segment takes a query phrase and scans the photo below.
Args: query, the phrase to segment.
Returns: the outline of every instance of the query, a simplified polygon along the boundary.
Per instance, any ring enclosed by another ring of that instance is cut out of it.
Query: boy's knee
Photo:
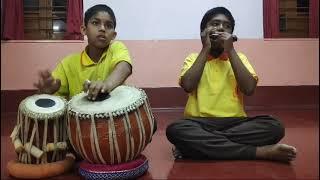
[[[182,122],[180,121],[172,123],[171,124],[167,126],[166,131],[166,135],[168,140],[173,143],[174,139],[176,139],[179,135],[181,131]]]
[[[171,124],[167,126],[166,131],[166,136],[169,137],[173,137],[176,132],[178,128],[177,127],[177,123],[171,123]]]
[[[271,135],[273,135],[275,139],[276,142],[278,142],[284,137],[285,133],[285,129],[283,125],[280,121],[276,120],[273,120],[272,125],[270,127]]]
[[[273,139],[274,143],[277,143],[284,137],[285,133],[285,129],[283,123],[280,121],[278,117],[267,115],[269,116],[261,116],[259,120],[262,123],[266,125],[265,128],[266,128],[268,132],[268,136]]]

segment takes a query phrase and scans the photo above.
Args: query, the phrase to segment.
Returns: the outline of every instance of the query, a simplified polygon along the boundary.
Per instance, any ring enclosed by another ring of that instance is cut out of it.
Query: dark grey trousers
[[[256,147],[261,146],[275,144],[279,142],[285,135],[284,127],[280,121],[271,116],[265,115],[260,116],[241,118],[223,118],[197,119],[193,118],[180,120],[169,125],[166,130],[166,134],[168,139],[181,153],[184,158],[193,159],[210,159],[223,160],[233,159],[244,160],[255,159],[256,155]]]

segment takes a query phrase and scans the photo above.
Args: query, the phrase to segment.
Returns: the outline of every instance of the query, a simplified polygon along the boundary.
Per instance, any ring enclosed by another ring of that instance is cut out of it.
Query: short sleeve
[[[114,69],[116,65],[120,62],[124,61],[128,63],[132,66],[132,61],[129,52],[127,48],[123,43],[119,41],[116,41],[112,43],[111,47],[112,55],[112,59],[111,68]]]
[[[248,70],[257,81],[258,81],[259,78],[258,77],[255,71],[252,66],[249,62],[247,57],[243,54],[242,53],[238,53],[238,55],[242,62]]]
[[[192,66],[196,59],[198,55],[199,54],[193,53],[189,55],[189,57],[188,55],[184,61],[181,71],[179,79],[179,86],[181,82],[181,79],[184,75]]]

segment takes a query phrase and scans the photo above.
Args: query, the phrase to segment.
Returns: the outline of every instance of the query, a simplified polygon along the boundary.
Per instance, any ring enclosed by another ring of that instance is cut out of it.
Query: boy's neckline
[[[111,42],[110,43],[107,47],[103,49],[99,49],[92,47],[90,49],[90,45],[87,45],[84,51],[85,51],[85,52],[92,62],[93,61],[94,63],[98,63],[102,60],[101,59],[108,50],[110,46]]]
[[[230,58],[229,57],[227,53],[228,52],[223,52],[219,57],[215,58],[211,55],[209,54],[207,58],[207,61],[215,60],[219,60],[226,61]]]
[[[98,64],[105,59],[106,56],[109,48],[107,48],[105,49],[100,57],[100,58],[97,62],[92,60],[92,59],[87,52],[87,48],[86,46],[85,50],[83,50],[80,56],[80,60],[82,65],[87,66],[94,65]]]

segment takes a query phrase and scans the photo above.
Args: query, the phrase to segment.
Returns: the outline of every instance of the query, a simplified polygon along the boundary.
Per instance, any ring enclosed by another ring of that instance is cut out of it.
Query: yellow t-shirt
[[[188,100],[185,108],[184,115],[186,117],[245,117],[247,116],[244,110],[243,99],[243,95],[240,90],[237,86],[237,83],[229,60],[223,60],[218,58],[216,59],[212,59],[206,62],[200,81],[197,88],[192,92],[188,94]],[[188,56],[184,62],[179,81],[179,85],[182,77],[193,64],[197,58],[199,54],[193,53]],[[258,78],[254,70],[250,64],[246,56],[242,53],[238,53],[238,55],[242,61],[245,66],[253,76],[254,78],[258,80]]]
[[[88,55],[85,50],[80,53],[70,55],[66,57],[60,62],[52,73],[53,77],[61,80],[61,87],[54,95],[62,96],[66,98],[70,98],[75,95],[83,91],[83,84],[87,79],[92,81],[99,80],[104,80],[110,75],[117,64],[122,61],[129,62],[127,63],[132,64],[132,62],[128,50],[125,45],[121,42],[117,41],[113,41],[102,55],[98,63],[95,63]]]

